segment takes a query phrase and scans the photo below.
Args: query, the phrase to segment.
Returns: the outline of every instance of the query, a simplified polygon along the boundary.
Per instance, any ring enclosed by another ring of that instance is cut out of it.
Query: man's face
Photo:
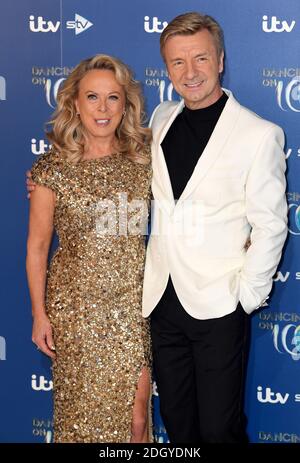
[[[192,35],[176,35],[169,38],[165,45],[164,51],[167,68],[169,75],[175,89],[184,99],[186,106],[191,109],[198,109],[207,107],[216,102],[222,94],[222,91],[219,80],[219,75],[223,70],[223,54],[218,56],[217,49],[212,35],[206,28]]]

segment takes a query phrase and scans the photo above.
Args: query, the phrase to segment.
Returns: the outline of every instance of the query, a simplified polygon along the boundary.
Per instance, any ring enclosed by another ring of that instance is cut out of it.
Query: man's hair
[[[178,35],[192,35],[200,31],[205,29],[209,31],[213,37],[216,47],[218,56],[219,58],[224,50],[224,41],[223,32],[220,26],[215,19],[208,15],[204,15],[197,12],[188,12],[174,18],[163,31],[160,38],[160,51],[163,58],[165,60],[164,50],[167,40],[171,37]]]

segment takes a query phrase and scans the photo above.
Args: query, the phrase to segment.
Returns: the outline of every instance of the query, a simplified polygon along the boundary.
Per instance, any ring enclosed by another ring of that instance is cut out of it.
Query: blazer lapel
[[[220,155],[236,123],[240,110],[240,106],[239,104],[228,90],[222,89],[227,93],[229,97],[211,136],[202,154],[199,159],[191,176],[177,203],[178,204],[189,196],[205,176]]]
[[[166,134],[176,117],[182,110],[184,106],[184,102],[182,99],[175,108],[168,119],[166,124],[162,126],[160,131],[156,132],[152,144],[152,149],[153,177],[153,183],[152,187],[155,199],[160,201],[160,204],[165,211],[170,215],[175,207],[175,203],[172,188],[169,174],[161,144]]]

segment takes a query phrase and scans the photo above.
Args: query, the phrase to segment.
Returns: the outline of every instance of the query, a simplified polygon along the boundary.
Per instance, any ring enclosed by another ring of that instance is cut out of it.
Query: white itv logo
[[[159,33],[163,32],[163,31],[168,24],[166,21],[160,21],[157,19],[159,18],[154,16],[152,19],[152,26],[150,26],[150,18],[149,16],[145,16],[144,19],[144,28],[145,32],[150,33]]]
[[[271,388],[270,387],[266,387],[264,397],[263,394],[263,389],[260,385],[257,388],[257,398],[259,402],[264,403],[278,404],[284,405],[287,401],[289,397],[289,394],[287,393],[283,395],[279,393],[272,392]]]
[[[53,382],[50,380],[46,380],[44,376],[39,376],[38,380],[37,377],[34,373],[31,377],[31,385],[33,390],[38,391],[49,391],[53,389]]]
[[[56,33],[60,26],[60,21],[54,22],[45,20],[42,16],[38,16],[36,20],[35,15],[30,15],[29,20],[29,28],[31,32],[41,32],[45,33],[49,32]]]
[[[58,31],[61,26],[61,22],[59,21],[52,22],[52,21],[44,19],[42,16],[35,17],[34,15],[29,15],[29,28],[31,32],[38,33],[46,33],[50,32],[55,33]],[[73,20],[66,21],[66,29],[74,29],[76,35],[80,34],[88,29],[93,26],[93,23],[79,14],[75,13],[75,19]]]
[[[278,33],[285,32],[291,32],[293,29],[296,23],[295,19],[289,23],[288,22],[284,20],[282,21],[278,20],[276,16],[272,16],[270,19],[267,15],[264,15],[262,19],[263,19],[262,24],[262,28],[264,32],[269,33],[274,32]]]
[[[44,154],[47,150],[51,148],[51,144],[48,143],[43,139],[38,140],[34,138],[32,138],[31,141],[31,150],[32,154],[37,155]]]

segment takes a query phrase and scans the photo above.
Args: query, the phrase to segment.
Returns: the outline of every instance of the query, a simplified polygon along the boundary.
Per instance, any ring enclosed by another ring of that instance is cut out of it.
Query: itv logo
[[[56,33],[60,26],[60,21],[58,21],[54,23],[51,21],[46,21],[42,16],[38,16],[36,19],[34,15],[30,15],[29,20],[29,28],[31,32],[41,32],[45,33],[49,32]]]
[[[61,21],[54,21],[54,22],[46,20],[41,16],[36,17],[33,15],[29,15],[29,28],[31,32],[38,33],[49,33],[47,32],[56,33],[61,26]],[[66,21],[66,29],[73,29],[76,35],[80,34],[88,29],[93,26],[93,23],[79,14],[75,13],[74,20],[70,21]]]
[[[287,393],[283,395],[281,393],[277,392],[276,393],[272,391],[270,387],[267,387],[263,393],[263,388],[259,385],[257,388],[257,397],[258,401],[262,403],[279,404],[284,405],[287,401],[289,397],[289,394]]]
[[[264,32],[269,33],[274,32],[279,33],[284,32],[288,32],[288,33],[292,31],[297,21],[293,20],[289,23],[285,20],[281,21],[282,20],[278,20],[276,16],[272,16],[270,19],[267,15],[264,15],[262,19],[262,28]]]
[[[31,141],[31,150],[32,154],[37,155],[44,154],[47,150],[51,148],[52,145],[48,143],[43,139],[38,140],[34,138],[32,138]]]
[[[150,33],[159,33],[163,32],[163,31],[168,24],[166,21],[160,21],[155,15],[152,19],[152,24],[150,24],[151,19],[150,18],[149,16],[145,16],[144,19],[144,28],[145,32]]]
[[[36,377],[38,376],[34,374],[31,377],[31,386],[33,390],[38,391],[49,391],[53,389],[53,382],[52,380],[48,380],[43,376]]]
[[[2,101],[6,100],[6,81],[4,77],[2,76],[0,76],[0,100]]]

